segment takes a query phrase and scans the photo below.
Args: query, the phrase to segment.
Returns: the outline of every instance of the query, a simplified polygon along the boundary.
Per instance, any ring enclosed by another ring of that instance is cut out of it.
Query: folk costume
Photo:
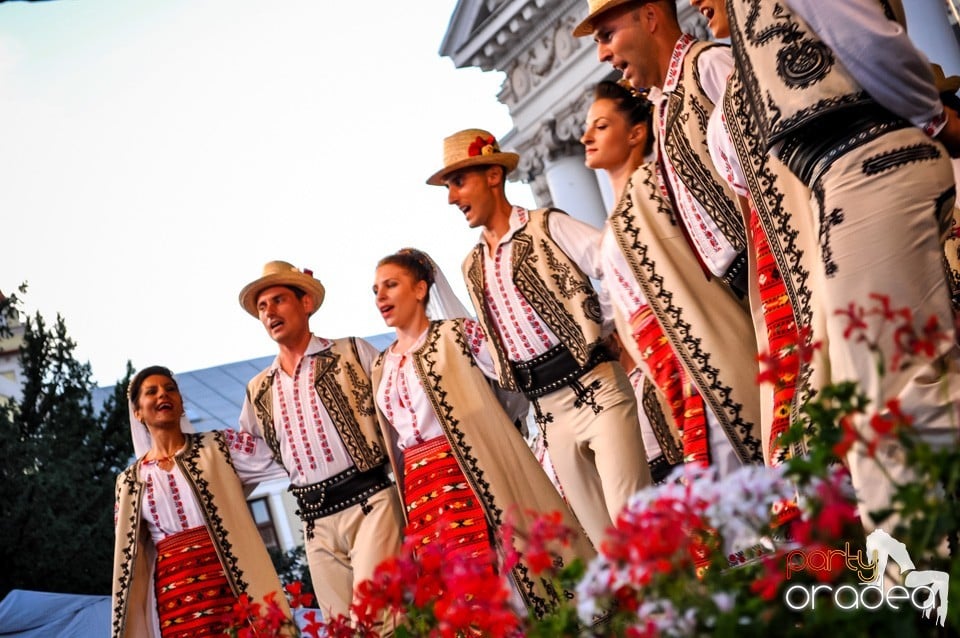
[[[670,429],[670,424],[662,406],[662,396],[640,365],[633,367],[627,374],[636,397],[642,437],[653,484],[658,485],[663,484],[674,469],[683,462],[682,456]],[[664,452],[660,442],[662,437],[672,444],[672,457]]]
[[[137,444],[138,460],[118,476],[116,491],[116,538],[113,589],[112,637],[186,638],[222,635],[238,597],[244,593],[260,603],[270,593],[289,619],[290,613],[281,585],[246,503],[243,485],[281,476],[283,470],[274,464],[266,447],[248,435],[230,430],[195,434],[190,426],[184,427],[186,442],[167,469],[158,462],[143,459],[150,446],[146,427],[134,419],[130,420],[135,440],[146,440],[146,447]]]
[[[499,404],[486,375],[496,377],[484,334],[474,319],[434,320],[408,352],[395,352],[391,346],[381,354],[372,371],[383,438],[393,442],[389,452],[405,508],[407,536],[417,537],[417,547],[431,545],[440,547],[445,557],[475,558],[492,546],[502,560],[505,550],[497,534],[509,520],[520,539],[529,531],[530,513],[561,513],[564,524],[577,532],[572,544],[563,550],[563,564],[579,557],[586,562],[596,553],[515,426]],[[558,592],[534,575],[521,549],[521,556],[509,575],[527,608],[541,617],[573,592]]]
[[[277,462],[287,470],[303,525],[307,558],[318,604],[326,616],[349,615],[355,584],[372,577],[377,564],[399,552],[401,540],[402,514],[393,484],[387,473],[387,454],[378,428],[369,371],[379,352],[364,340],[353,338],[330,340],[311,335],[309,344],[292,374],[283,371],[279,358],[249,381],[239,423],[242,430],[265,440]],[[256,299],[258,292],[275,285],[290,285],[323,299],[322,288],[311,273],[303,273],[284,262],[272,262],[264,268],[264,276],[247,286],[241,294],[241,305],[256,317]]]
[[[639,290],[633,303],[621,294],[617,317],[620,332],[635,335],[634,358],[645,366],[672,406],[682,405],[681,417],[672,409],[686,462],[715,463],[723,475],[744,463],[762,462],[762,444],[760,398],[756,385],[756,342],[746,338],[754,330],[744,302],[749,277],[745,227],[729,187],[710,160],[706,140],[706,120],[720,96],[732,63],[728,48],[683,35],[676,42],[662,88],[651,88],[649,98],[654,105],[657,161],[636,171],[608,222],[609,232],[603,241],[607,272],[614,271],[618,279]],[[683,404],[679,404],[676,379],[683,378]]]
[[[813,350],[813,343],[825,343],[824,315],[813,292],[816,242],[809,214],[809,190],[777,159],[760,146],[751,110],[743,102],[743,90],[739,72],[736,68],[728,81],[722,108],[714,109],[708,124],[708,143],[713,161],[737,194],[744,218],[747,222],[749,245],[749,298],[756,329],[758,351],[780,359],[779,368],[785,372],[760,387],[763,409],[764,455],[769,464],[778,465],[788,458],[805,452],[805,444],[797,443],[790,449],[778,444],[778,439],[801,415],[802,408],[829,376],[829,367],[824,358]]]
[[[958,363],[949,290],[943,264],[943,239],[950,226],[955,190],[950,162],[943,147],[931,139],[946,122],[927,61],[913,46],[896,18],[903,15],[898,1],[860,0],[829,4],[797,0],[774,4],[751,0],[727,0],[731,37],[747,105],[751,109],[763,148],[774,154],[811,190],[810,217],[819,245],[814,291],[823,301],[832,381],[855,380],[865,394],[880,403],[897,398],[904,413],[913,416],[915,429],[934,445],[955,445]],[[909,481],[898,444],[878,449],[882,471],[855,446],[847,458],[866,527],[873,527],[868,512],[888,506],[893,482]],[[889,363],[896,353],[894,309],[907,308],[916,322],[936,321],[943,339],[931,338],[932,358],[913,356],[880,373],[874,350],[844,331],[861,331]],[[872,436],[865,417],[857,421],[866,436]],[[860,52],[870,50],[875,53],[865,59]],[[883,307],[877,312],[865,313],[872,306]]]
[[[691,250],[672,205],[663,188],[657,165],[652,161],[639,167],[631,177],[623,195],[608,221],[611,233],[628,268],[624,274],[632,277],[647,303],[649,312],[656,320],[707,407],[708,426],[703,433],[710,450],[709,462],[717,465],[722,474],[745,464],[763,463],[759,394],[756,385],[757,364],[753,322],[739,299],[715,278],[705,278],[696,256]],[[684,450],[698,442],[684,440]],[[684,439],[692,438],[695,433],[684,432]]]
[[[555,209],[529,211],[515,206],[510,219],[510,229],[491,252],[483,241],[464,259],[463,270],[469,292],[492,353],[499,383],[507,389],[522,391],[530,400],[566,499],[596,546],[632,494],[651,483],[633,392],[623,369],[602,343],[610,329],[605,327],[600,300],[587,275],[601,276],[598,260],[599,231]]]

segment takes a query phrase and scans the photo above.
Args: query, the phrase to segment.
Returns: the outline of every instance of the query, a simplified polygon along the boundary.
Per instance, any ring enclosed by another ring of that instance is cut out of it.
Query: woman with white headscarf
[[[596,552],[495,395],[488,379],[497,378],[482,329],[457,300],[442,273],[426,253],[412,249],[404,249],[379,261],[373,287],[378,308],[387,325],[395,328],[397,340],[378,357],[371,374],[383,437],[390,442],[390,458],[404,505],[407,537],[416,537],[417,547],[439,547],[445,561],[458,556],[467,560],[484,556],[491,547],[502,560],[505,550],[496,532],[509,520],[520,538],[529,531],[529,512],[560,513],[565,524],[576,532],[569,546],[562,549],[561,563],[567,563],[577,557],[587,562]],[[564,594],[545,586],[522,554],[509,574],[526,607],[538,616],[549,611]]]
[[[231,430],[196,433],[185,415],[182,396],[170,370],[161,366],[151,366],[137,372],[128,389],[131,429],[137,460],[116,479],[116,538],[114,567],[112,637],[182,638],[222,634],[231,621],[233,607],[241,593],[260,603],[270,592],[288,620],[291,614],[278,578],[247,505],[242,485],[286,475],[273,461],[263,442]]]

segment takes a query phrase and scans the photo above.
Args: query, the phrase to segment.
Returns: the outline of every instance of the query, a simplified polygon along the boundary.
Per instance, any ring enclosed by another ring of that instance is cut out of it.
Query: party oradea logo
[[[832,603],[838,608],[848,610],[875,610],[885,605],[896,611],[911,606],[923,613],[924,618],[930,618],[932,612],[936,610],[936,623],[945,626],[948,603],[947,597],[949,576],[946,572],[931,570],[917,570],[904,545],[882,530],[876,529],[867,536],[865,551],[852,552],[848,542],[843,549],[794,550],[787,554],[787,581],[793,574],[805,571],[813,573],[832,573],[840,560],[844,567],[856,573],[860,581],[859,587],[848,584],[836,586],[828,584],[795,584],[788,587],[784,595],[784,602],[791,609],[797,611],[814,610],[817,604]],[[899,574],[891,573],[890,577],[903,584],[889,586],[884,577],[890,560],[899,566]]]

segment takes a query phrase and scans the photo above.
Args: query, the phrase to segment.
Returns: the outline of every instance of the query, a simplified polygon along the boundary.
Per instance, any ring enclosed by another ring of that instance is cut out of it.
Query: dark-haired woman
[[[195,433],[186,416],[178,385],[169,369],[155,365],[140,371],[131,381],[128,392],[131,430],[137,460],[118,477],[116,491],[116,538],[114,567],[112,637],[180,638],[221,635],[229,625],[233,606],[244,592],[257,603],[271,592],[285,617],[291,617],[278,577],[247,506],[242,484],[285,476],[282,469],[274,463],[264,443],[232,430]]]
[[[561,557],[564,563],[576,557],[589,560],[595,553],[587,538],[495,396],[488,379],[496,376],[480,325],[469,317],[430,258],[420,251],[406,249],[379,261],[373,286],[377,307],[387,325],[396,329],[396,341],[381,354],[371,373],[384,439],[391,442],[391,461],[405,507],[407,536],[415,536],[418,544],[438,546],[447,558],[459,556],[468,560],[484,555],[492,547],[502,559],[504,550],[496,533],[509,519],[521,538],[529,531],[529,511],[542,513],[561,512],[563,522],[577,532]],[[550,609],[563,594],[546,588],[522,555],[510,574],[526,606],[539,615]]]

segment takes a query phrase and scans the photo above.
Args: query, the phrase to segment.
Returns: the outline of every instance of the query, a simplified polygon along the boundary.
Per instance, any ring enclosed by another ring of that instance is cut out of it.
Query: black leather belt
[[[722,277],[727,284],[739,299],[744,299],[749,292],[748,273],[748,266],[747,251],[743,250],[738,253],[729,267]]]
[[[292,485],[288,488],[296,498],[299,508],[296,513],[303,521],[308,522],[336,513],[356,504],[361,503],[377,492],[390,486],[391,482],[387,474],[385,465],[361,473],[355,466],[330,478],[307,486],[296,486]]]
[[[654,485],[658,485],[663,484],[675,467],[682,465],[682,461],[675,464],[669,462],[665,455],[661,455],[648,462],[651,474],[651,478]]]
[[[779,158],[806,186],[811,186],[830,166],[832,162],[847,152],[871,141],[888,132],[911,126],[909,122],[895,115],[876,103],[839,110],[816,119],[786,137],[778,153]]]
[[[520,390],[528,399],[535,399],[568,385],[602,362],[615,360],[606,348],[600,344],[594,348],[586,364],[581,366],[563,344],[559,344],[546,352],[530,360],[521,362],[513,362],[511,366]]]

